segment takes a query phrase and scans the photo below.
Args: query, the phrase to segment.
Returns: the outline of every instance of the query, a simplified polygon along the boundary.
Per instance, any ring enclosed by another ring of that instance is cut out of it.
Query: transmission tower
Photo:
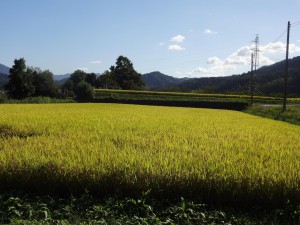
[[[251,53],[251,71],[250,86],[250,92],[251,98],[250,103],[251,107],[253,103],[253,99],[254,85],[254,77],[253,66],[254,62],[253,60],[254,56],[253,58],[253,53]]]
[[[255,40],[252,42],[254,42],[254,46],[251,50],[254,52],[251,55],[251,78],[250,83],[251,101],[251,106],[253,103],[253,96],[255,89],[257,92],[256,82],[257,70],[259,66],[259,51],[260,53],[259,46],[259,38],[257,33]]]

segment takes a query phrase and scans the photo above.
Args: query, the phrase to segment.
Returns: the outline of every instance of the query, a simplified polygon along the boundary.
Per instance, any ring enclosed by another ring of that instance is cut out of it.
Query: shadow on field
[[[147,105],[162,106],[183,107],[202,108],[223,109],[242,111],[248,107],[248,103],[244,102],[235,102],[207,101],[184,101],[156,100],[140,100],[126,99],[122,99],[107,98],[103,99],[95,99],[90,102],[99,103],[113,103],[128,104]]]
[[[97,198],[112,197],[116,196],[121,197],[136,197],[146,191],[151,190],[151,198],[156,199],[164,199],[168,200],[177,199],[180,197],[210,204],[212,206],[229,206],[238,209],[249,209],[254,207],[261,208],[276,209],[284,206],[289,200],[291,204],[297,204],[300,202],[299,191],[295,188],[289,188],[283,183],[266,183],[255,185],[249,180],[242,180],[238,181],[217,179],[207,179],[203,180],[194,178],[187,178],[178,180],[170,177],[162,176],[158,176],[146,179],[147,174],[137,174],[136,179],[137,180],[126,178],[126,171],[116,171],[107,173],[97,177],[92,171],[83,171],[76,173],[72,173],[75,171],[64,171],[62,166],[50,163],[36,167],[28,167],[24,169],[20,167],[15,167],[14,176],[0,171],[0,179],[2,183],[0,187],[0,192],[7,192],[11,190],[21,191],[24,193],[32,193],[42,195],[55,195],[63,197],[72,196],[79,196],[87,191],[93,194]],[[61,171],[57,174],[55,171]]]

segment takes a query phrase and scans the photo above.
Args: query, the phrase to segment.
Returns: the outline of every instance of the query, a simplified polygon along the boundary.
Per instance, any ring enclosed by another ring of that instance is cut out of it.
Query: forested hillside
[[[249,72],[238,75],[234,75],[225,77],[214,77],[194,78],[190,79],[186,78],[180,80],[177,78],[176,82],[170,83],[167,87],[165,81],[159,86],[159,82],[156,83],[156,90],[161,90],[178,91],[187,92],[194,91],[204,93],[214,93],[237,94],[249,93],[251,74],[252,73]],[[282,96],[285,64],[285,60],[272,65],[261,67],[257,72],[255,79],[256,86],[255,89],[256,94],[263,95]],[[298,56],[289,60],[288,92],[289,96],[300,96],[300,57]],[[157,75],[152,78],[148,76],[145,82],[148,89],[153,89],[153,81],[158,80]],[[169,79],[173,77],[160,74],[160,79],[167,77]]]
[[[185,78],[178,78],[166,75],[158,71],[154,71],[156,72],[153,72],[142,75],[142,79],[143,79],[146,85],[146,90],[153,90],[158,89],[167,88],[178,85],[181,82],[187,79]]]

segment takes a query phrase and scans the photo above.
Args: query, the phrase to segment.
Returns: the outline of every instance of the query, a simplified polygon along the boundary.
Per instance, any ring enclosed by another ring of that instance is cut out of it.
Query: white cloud
[[[201,67],[199,67],[191,72],[197,76],[224,76],[226,72],[233,70],[237,67],[236,66],[224,63],[222,60],[219,64],[211,66],[207,68]]]
[[[190,78],[196,76],[192,73],[194,72],[188,72],[176,71],[175,73],[176,77],[184,78],[189,77]]]
[[[230,65],[245,65],[249,62],[248,58],[244,57],[229,57],[225,59],[224,62],[225,64]]]
[[[220,71],[216,68],[215,67],[207,69],[208,68],[199,67],[197,68],[192,72],[201,76],[202,75],[208,76],[211,75],[215,75],[219,73]]]
[[[181,51],[187,50],[186,49],[179,45],[169,45],[168,50]]]
[[[212,30],[207,28],[208,29],[206,29],[202,32],[205,34],[217,34],[218,32]]]
[[[250,47],[251,46],[245,46],[243,47],[238,49],[236,53],[237,56],[242,56],[240,57],[245,56],[249,55]]]
[[[292,53],[299,53],[300,51],[300,47],[295,44],[289,44],[289,51]]]
[[[166,44],[162,42],[158,44],[160,45],[158,46],[164,46]]]
[[[81,68],[76,68],[75,70],[88,71],[88,68],[84,67],[79,67]]]
[[[245,46],[238,49],[227,57],[227,58],[224,59],[224,64],[229,65],[235,66],[236,67],[249,64],[249,63],[251,59],[251,55],[250,46]]]
[[[88,63],[93,64],[99,64],[103,63],[99,60],[94,60],[96,61],[91,61]]]
[[[250,70],[251,58],[252,49],[254,48],[254,45],[250,45],[248,46],[244,46],[238,49],[223,59],[216,56],[209,57],[206,62],[207,66],[201,66],[191,71],[184,73],[189,74],[194,77],[202,77],[211,76],[209,77],[218,76],[222,76],[242,73]],[[281,42],[273,43],[271,42],[265,45],[259,46],[260,51],[259,54],[259,67],[269,65],[270,65],[276,62],[272,59],[284,58],[286,49],[286,44]],[[291,43],[289,47],[291,53],[300,53],[300,46],[297,46],[297,44]]]
[[[259,63],[261,66],[270,65],[275,63],[276,62],[271,59],[263,55],[260,55],[259,58]]]
[[[276,43],[271,42],[266,45],[261,47],[260,49],[262,52],[267,54],[280,53],[286,52],[286,43],[280,42],[274,42]],[[293,44],[289,44],[289,52],[292,53],[300,52],[300,47],[299,47],[295,44],[291,43]]]
[[[178,35],[172,38],[171,39],[170,41],[179,43],[183,42],[186,38],[185,37],[181,35]]]
[[[214,65],[220,65],[225,63],[217,57],[211,57],[207,59],[207,64]]]
[[[272,53],[285,52],[286,50],[286,44],[282,43],[283,42],[279,42],[273,43],[271,42],[266,45],[261,47],[260,50],[264,53]]]

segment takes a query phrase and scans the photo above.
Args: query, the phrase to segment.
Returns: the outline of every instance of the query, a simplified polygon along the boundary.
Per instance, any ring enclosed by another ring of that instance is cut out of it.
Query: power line
[[[299,21],[292,22],[291,25],[296,23],[300,23],[300,19]]]
[[[277,38],[273,40],[273,43],[278,41],[280,39],[286,34],[287,30],[285,28],[284,30]]]
[[[290,23],[290,27],[294,27],[300,25],[300,21],[297,21]]]
[[[294,27],[300,25],[300,23],[295,24],[291,25],[291,27]]]
[[[300,21],[293,23],[291,23],[291,27],[292,26],[300,24]]]

